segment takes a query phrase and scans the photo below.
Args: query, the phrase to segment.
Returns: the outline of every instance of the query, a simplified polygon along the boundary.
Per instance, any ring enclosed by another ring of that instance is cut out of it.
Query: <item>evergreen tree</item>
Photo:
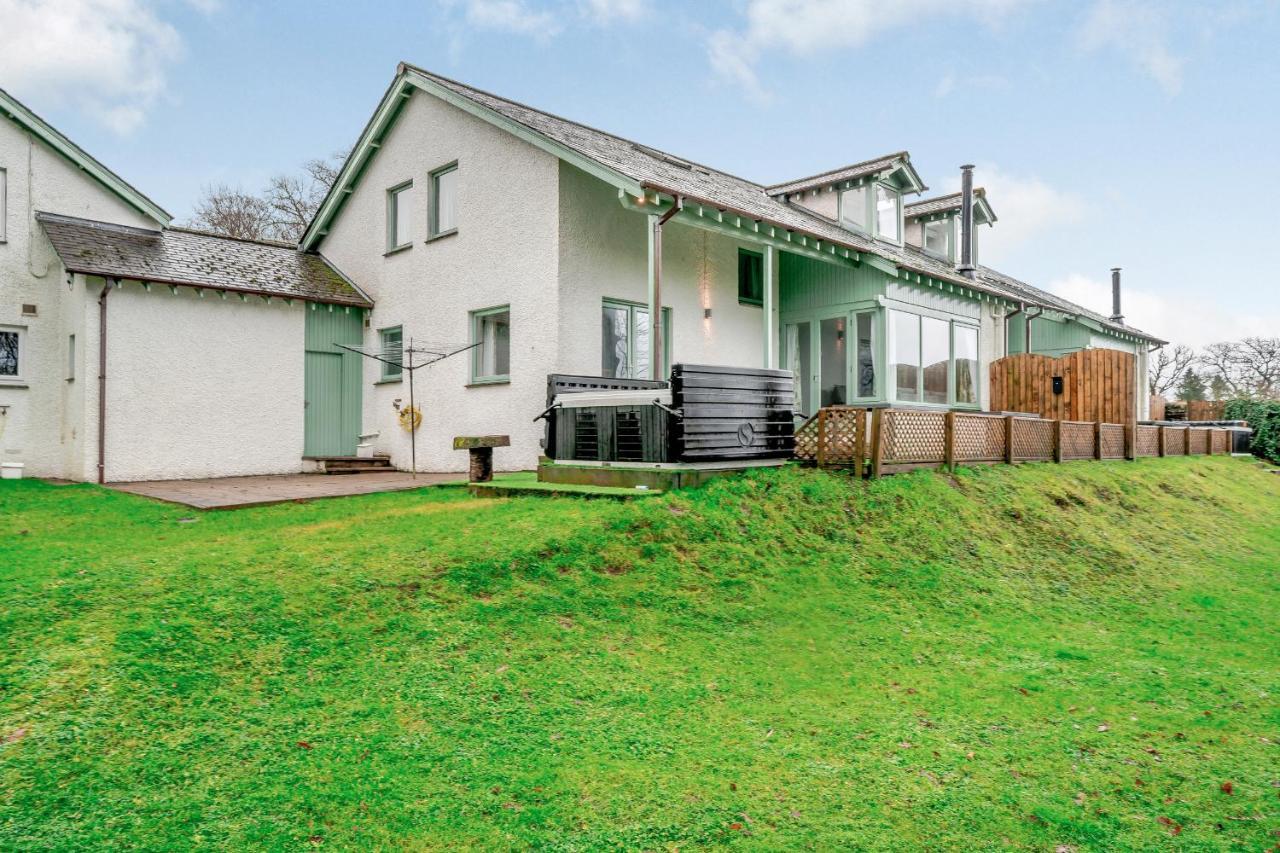
[[[1186,402],[1195,401],[1201,401],[1206,398],[1207,390],[1205,382],[1192,368],[1188,368],[1183,377],[1178,393],[1179,399]]]
[[[1220,401],[1230,399],[1232,395],[1228,384],[1220,374],[1214,374],[1211,379],[1209,385],[1209,393],[1211,398],[1216,401]]]

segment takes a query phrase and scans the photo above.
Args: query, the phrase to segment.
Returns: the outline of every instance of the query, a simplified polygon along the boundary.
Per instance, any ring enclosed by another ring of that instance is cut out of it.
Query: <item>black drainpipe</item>
[[[653,312],[654,316],[650,317],[651,334],[653,338],[653,351],[650,357],[650,373],[652,379],[662,379],[662,362],[664,351],[664,330],[662,322],[661,282],[662,276],[662,240],[663,226],[683,209],[683,198],[679,195],[674,195],[672,207],[654,222],[653,229],[654,273]]]
[[[1017,315],[1025,310],[1026,306],[1026,302],[1019,302],[1017,308],[1005,315],[1004,334],[1004,355],[1007,356],[1010,354],[1009,349],[1009,335],[1010,321]]]
[[[1032,349],[1031,345],[1032,331],[1032,320],[1040,316],[1044,313],[1044,308],[1040,306],[1035,306],[1036,313],[1032,314],[1025,312],[1025,329],[1024,352],[1031,353]]]
[[[99,394],[98,407],[98,445],[97,482],[101,484],[105,483],[105,449],[107,405],[106,400],[107,376],[107,300],[114,281],[107,278],[98,301],[99,307],[99,363],[98,390]]]

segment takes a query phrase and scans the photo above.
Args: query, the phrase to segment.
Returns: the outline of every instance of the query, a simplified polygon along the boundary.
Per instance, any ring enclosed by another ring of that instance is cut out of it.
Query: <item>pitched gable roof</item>
[[[118,175],[94,158],[4,90],[0,88],[0,112],[21,127],[38,138],[113,194],[132,207],[162,226],[168,225],[172,218],[169,213]]]
[[[41,212],[36,215],[67,271],[80,274],[304,300],[331,304],[370,307],[373,303],[319,255],[301,252],[292,244],[246,240],[180,228],[149,230]]]
[[[911,164],[909,153],[905,151],[895,153],[831,170],[811,176],[766,187],[766,191],[772,196],[783,196],[811,189],[837,185],[847,181],[893,171],[902,170],[907,176],[907,182],[912,192],[921,192],[927,189]]]
[[[904,216],[909,219],[922,217],[933,214],[959,210],[962,202],[962,192],[954,193],[923,200],[908,204],[904,206]],[[985,188],[974,188],[975,207],[982,212],[988,222],[994,223],[997,219],[986,197]]]

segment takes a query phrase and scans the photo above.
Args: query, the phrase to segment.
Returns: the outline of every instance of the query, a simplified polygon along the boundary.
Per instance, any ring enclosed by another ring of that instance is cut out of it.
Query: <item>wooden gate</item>
[[[1032,413],[1048,419],[1131,424],[1136,418],[1135,394],[1136,378],[1134,354],[1112,349],[1087,349],[1056,358],[1037,354],[1011,355],[992,362],[990,369],[990,410]]]

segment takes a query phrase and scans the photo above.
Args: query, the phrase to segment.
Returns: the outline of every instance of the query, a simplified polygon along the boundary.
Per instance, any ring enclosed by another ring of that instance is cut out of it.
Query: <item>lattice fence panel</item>
[[[865,458],[865,451],[861,445],[864,441],[865,431],[859,429],[859,422],[866,419],[866,410],[856,408],[833,407],[823,409],[820,416],[825,420],[818,431],[822,442],[817,458],[820,465],[857,465],[862,463]]]
[[[957,462],[989,462],[1002,461],[1005,455],[1006,445],[1006,425],[1004,417],[991,417],[978,415],[958,414],[955,417],[954,454]]]
[[[794,454],[796,459],[806,462],[815,462],[818,445],[818,416],[813,416],[795,430],[795,445]]]
[[[1135,426],[1134,439],[1134,457],[1151,457],[1159,455],[1159,442],[1160,426]]]
[[[1189,428],[1187,437],[1189,454],[1205,454],[1209,452],[1209,428]]]
[[[1065,460],[1072,460],[1091,459],[1094,455],[1095,428],[1094,423],[1074,421],[1061,421],[1061,458]]]
[[[1118,424],[1101,424],[1101,454],[1103,459],[1123,459],[1125,455],[1125,426]]]
[[[1175,427],[1163,427],[1164,432],[1165,450],[1165,456],[1176,455],[1185,455],[1187,446],[1187,429]]]
[[[1010,438],[1013,444],[1013,459],[1020,461],[1041,461],[1053,459],[1053,421],[1027,418],[1014,418],[1012,422],[1012,434]]]
[[[1211,435],[1211,445],[1213,454],[1226,454],[1230,452],[1230,431],[1223,429],[1213,429]]]
[[[945,413],[905,410],[885,410],[882,415],[881,458],[884,464],[940,463],[945,462]]]

